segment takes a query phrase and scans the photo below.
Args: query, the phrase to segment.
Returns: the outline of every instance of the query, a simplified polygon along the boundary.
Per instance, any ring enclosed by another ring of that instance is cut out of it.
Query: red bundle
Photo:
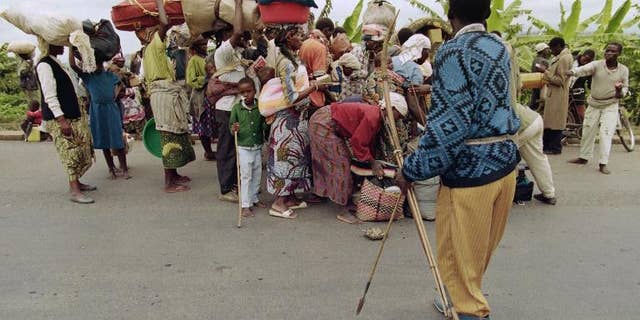
[[[310,13],[310,8],[301,4],[293,2],[273,2],[269,4],[260,4],[259,7],[262,22],[266,24],[302,24],[307,23]]]
[[[157,5],[155,0],[126,0],[121,3],[113,7],[111,13],[113,23],[117,29],[125,31],[134,31],[145,28],[154,26],[159,24]],[[180,0],[164,0],[166,14],[170,25],[178,25],[184,23],[184,17],[182,9],[182,5]]]

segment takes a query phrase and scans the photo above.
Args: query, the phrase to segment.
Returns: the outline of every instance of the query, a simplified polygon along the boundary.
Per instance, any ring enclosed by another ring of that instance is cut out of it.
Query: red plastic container
[[[159,24],[159,20],[157,16],[157,8],[155,0],[126,0],[112,8],[111,14],[113,23],[117,29],[125,31],[134,31],[140,29],[154,26]],[[170,25],[178,25],[184,23],[184,18],[181,1],[177,0],[165,0],[165,9]]]
[[[310,8],[300,4],[292,2],[273,2],[268,5],[259,5],[259,8],[261,16],[261,20],[266,24],[302,24],[307,23],[310,13]]]

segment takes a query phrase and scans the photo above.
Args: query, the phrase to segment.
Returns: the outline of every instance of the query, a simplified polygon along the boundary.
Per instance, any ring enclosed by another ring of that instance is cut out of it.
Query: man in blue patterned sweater
[[[490,0],[451,0],[448,14],[456,36],[441,46],[436,55],[432,91],[432,106],[428,116],[428,124],[417,151],[407,157],[402,172],[397,178],[399,185],[404,188],[410,183],[440,176],[442,184],[438,194],[436,214],[436,226],[438,265],[444,282],[450,293],[453,304],[462,319],[484,319],[489,317],[490,309],[481,289],[482,279],[493,253],[502,237],[514,196],[516,179],[515,170],[519,157],[516,144],[510,139],[519,129],[520,123],[511,106],[510,91],[510,57],[505,45],[496,37],[486,32],[483,22],[490,16]]]

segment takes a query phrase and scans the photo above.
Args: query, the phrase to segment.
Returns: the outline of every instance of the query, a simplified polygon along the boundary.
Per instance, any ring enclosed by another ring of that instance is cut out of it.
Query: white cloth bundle
[[[42,15],[38,14],[28,13],[27,9],[22,10],[16,7],[12,7],[0,13],[0,17],[12,24],[25,33],[38,36],[40,49],[43,56],[48,54],[48,47],[44,48],[46,42],[46,47],[50,44],[60,46],[73,46],[77,47],[82,57],[83,62],[82,67],[84,72],[91,72],[95,71],[96,67],[94,52],[91,46],[89,38],[82,30],[82,25],[81,21],[67,15],[61,14]]]

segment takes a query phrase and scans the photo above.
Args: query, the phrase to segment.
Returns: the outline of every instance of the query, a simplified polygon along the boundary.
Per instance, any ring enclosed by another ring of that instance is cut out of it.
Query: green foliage
[[[7,127],[7,123],[10,129],[16,129],[16,124],[25,117],[25,112],[27,109],[27,102],[25,97],[21,94],[12,94],[0,93],[0,123],[3,127]]]
[[[0,46],[0,123],[4,127],[11,129],[16,129],[19,121],[23,119],[27,108],[27,101],[19,85],[17,70],[19,62],[19,58],[11,57],[7,54],[6,45]]]
[[[350,16],[346,18],[345,22],[343,23],[343,27],[346,31],[348,36],[352,42],[359,42],[362,35],[361,31],[362,29],[362,23],[359,22],[362,11],[364,4],[364,0],[359,0]]]
[[[21,92],[17,72],[18,67],[19,63],[19,58],[14,57],[10,57],[7,53],[6,49],[7,45],[5,44],[0,47],[0,93],[15,94]]]

